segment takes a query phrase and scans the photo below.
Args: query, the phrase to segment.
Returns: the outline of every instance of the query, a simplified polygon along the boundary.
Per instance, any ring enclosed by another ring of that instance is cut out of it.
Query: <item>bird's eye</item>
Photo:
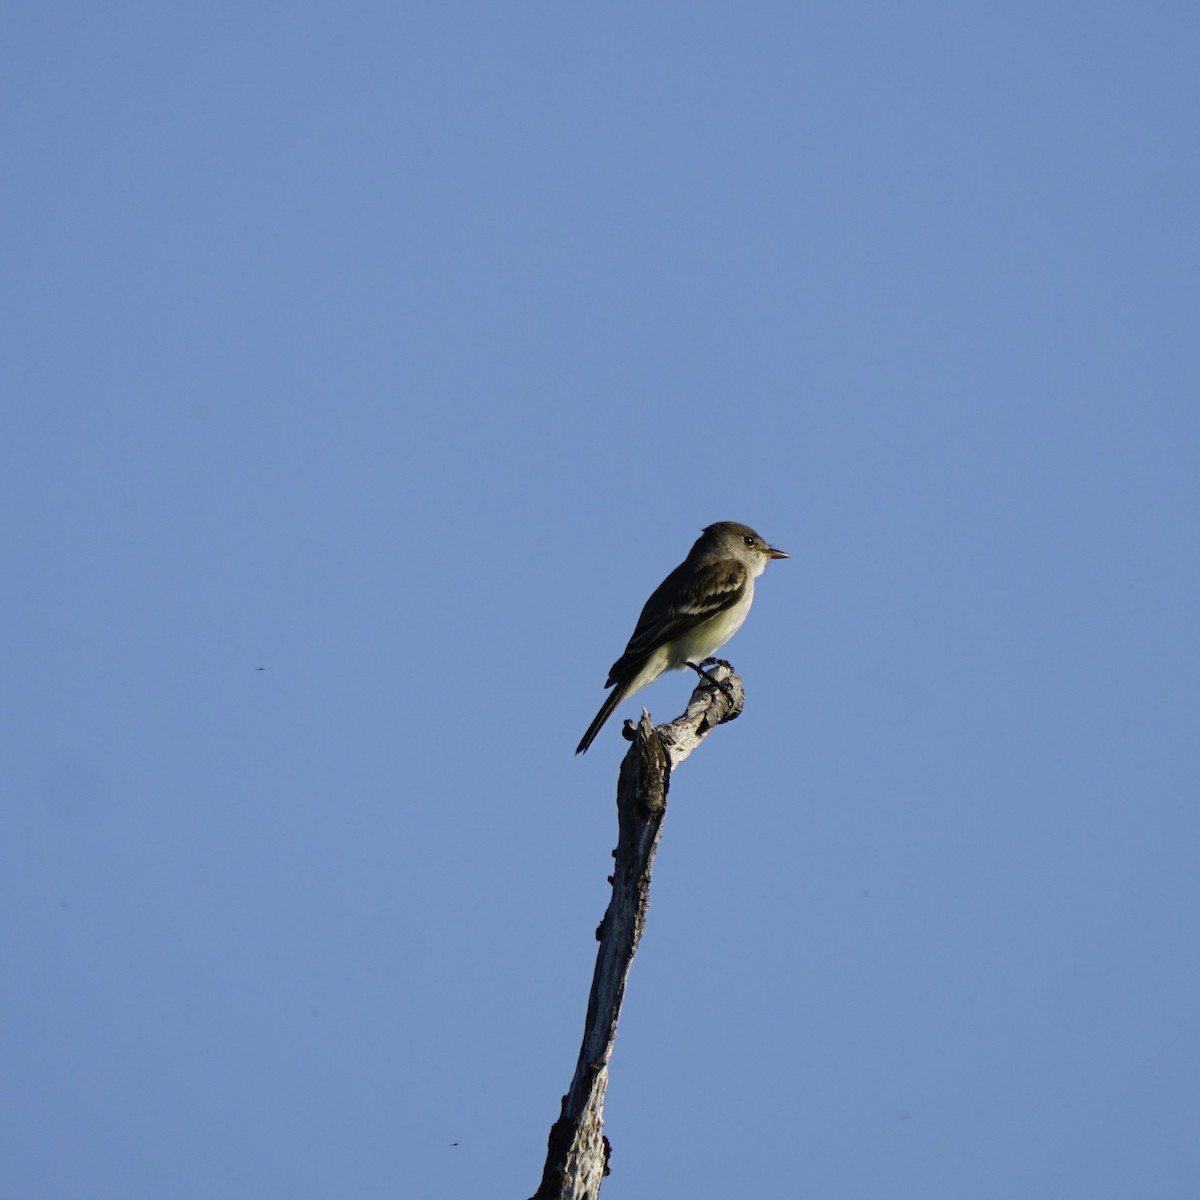
[[[748,546],[755,546],[755,538],[751,535],[745,535],[743,539],[744,543]]]

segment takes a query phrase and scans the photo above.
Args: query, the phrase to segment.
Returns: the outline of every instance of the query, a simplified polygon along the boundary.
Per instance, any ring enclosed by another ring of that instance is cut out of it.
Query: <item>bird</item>
[[[671,572],[647,600],[623,654],[612,664],[605,686],[612,689],[575,750],[577,755],[585,752],[619,704],[668,670],[696,665],[726,643],[743,624],[753,600],[755,579],[762,573],[768,560],[789,558],[788,554],[771,546],[748,525],[725,520],[706,527],[682,563]]]

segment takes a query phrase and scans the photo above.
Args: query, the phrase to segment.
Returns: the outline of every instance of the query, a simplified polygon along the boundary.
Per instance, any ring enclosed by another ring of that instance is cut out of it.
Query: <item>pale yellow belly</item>
[[[716,617],[654,652],[648,659],[625,695],[631,695],[651,682],[668,669],[681,668],[688,662],[697,663],[712,655],[734,635],[744,622],[753,598],[753,590],[750,586],[740,602]]]

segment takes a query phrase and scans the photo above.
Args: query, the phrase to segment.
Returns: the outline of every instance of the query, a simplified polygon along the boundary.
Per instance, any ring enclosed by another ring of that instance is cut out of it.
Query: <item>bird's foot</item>
[[[692,669],[710,684],[722,690],[732,705],[735,701],[733,691],[727,680],[719,680],[709,671],[704,669],[704,664],[722,665],[728,668],[730,663],[711,657],[706,659],[699,665],[688,660],[683,664]]]

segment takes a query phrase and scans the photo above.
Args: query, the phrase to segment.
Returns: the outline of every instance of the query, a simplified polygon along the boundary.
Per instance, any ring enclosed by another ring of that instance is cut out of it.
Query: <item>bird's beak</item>
[[[787,553],[769,546],[766,552],[771,559],[786,559],[791,556]]]

